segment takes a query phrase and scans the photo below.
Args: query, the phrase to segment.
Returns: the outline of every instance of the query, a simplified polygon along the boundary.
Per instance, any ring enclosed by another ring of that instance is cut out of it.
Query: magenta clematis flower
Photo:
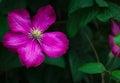
[[[114,37],[120,33],[120,24],[115,23],[112,19],[111,21],[111,25],[112,33],[113,34],[109,35],[109,41],[112,53],[115,57],[120,57],[120,47],[114,43]]]
[[[45,56],[43,55],[45,54],[52,58],[56,58],[60,56],[61,56],[66,53],[67,49],[68,49],[69,41],[66,36],[66,35],[61,32],[45,32],[55,21],[56,20],[56,16],[54,10],[51,6],[52,5],[49,5],[42,7],[38,10],[37,14],[33,17],[32,21],[31,22],[30,17],[28,11],[24,9],[16,10],[13,11],[8,14],[8,23],[10,27],[10,29],[5,35],[3,38],[3,45],[11,50],[11,51],[16,52],[18,53],[19,57],[20,60],[22,64],[26,66],[27,68],[32,67],[36,67],[40,65],[44,60]]]

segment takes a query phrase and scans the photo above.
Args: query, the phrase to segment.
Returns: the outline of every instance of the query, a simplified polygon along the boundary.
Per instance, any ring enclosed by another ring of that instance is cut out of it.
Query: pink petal
[[[68,48],[69,42],[66,36],[64,36],[66,35],[61,32],[50,32],[48,33],[44,33],[42,38],[41,41],[41,45],[43,49],[43,50],[49,57],[54,58],[61,56],[66,53],[66,52]]]
[[[36,67],[40,65],[44,60],[44,55],[42,53],[41,48],[38,43],[37,43],[34,41],[30,41],[28,42],[19,48],[18,47],[18,52],[20,60],[24,66],[25,65],[27,68],[32,67]]]
[[[25,41],[28,41],[27,35],[26,37],[25,35],[21,33],[17,33],[9,31],[8,31],[3,38],[3,42],[2,40],[3,45],[13,51],[15,51],[17,48],[25,43],[27,42]]]
[[[116,34],[120,33],[120,29],[119,25],[112,20],[111,21],[111,26],[113,34],[114,35],[118,35]]]
[[[114,43],[114,40],[113,40],[114,36],[111,35],[109,36],[109,43],[110,43],[111,51],[112,51],[112,53],[114,54],[114,56],[116,56],[116,57],[120,57],[120,53],[119,52],[120,52],[120,47],[119,47]],[[119,54],[118,53],[119,53]]]
[[[21,32],[25,33],[29,31],[31,29],[29,28],[33,28],[32,27],[29,14],[27,10],[23,9],[19,9],[21,10],[15,10],[9,13],[8,16],[8,23],[12,31],[17,32]]]
[[[48,6],[41,7],[38,11],[36,15],[34,16],[32,21],[34,26],[34,28],[38,28],[42,31],[43,31],[47,30],[50,26],[51,25],[55,22],[56,18],[56,17],[53,7],[50,5],[46,5]]]

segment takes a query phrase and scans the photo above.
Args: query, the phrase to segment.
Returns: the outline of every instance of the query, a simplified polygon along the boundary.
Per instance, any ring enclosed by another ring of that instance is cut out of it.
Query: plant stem
[[[89,38],[87,34],[85,34],[85,35],[89,42],[94,52],[97,62],[100,62],[97,52],[92,42]]]
[[[112,64],[110,69],[111,71],[117,61],[117,58],[115,58],[113,64]]]
[[[116,83],[119,83],[119,81],[116,81]]]
[[[109,78],[109,83],[111,83],[111,78]]]
[[[108,64],[109,66],[110,61],[111,63],[112,58],[110,56],[105,65],[105,68]]]
[[[120,53],[120,51],[117,52],[119,53],[117,53],[112,65],[111,66],[110,70],[112,70],[112,69],[117,61],[119,59],[117,58]]]
[[[113,62],[113,64],[112,64],[110,69],[108,70],[111,71],[115,64],[117,60],[117,56],[120,54],[120,52],[119,50]],[[111,76],[109,79],[109,83],[111,83]]]
[[[100,62],[97,52],[92,42],[89,38],[87,34],[85,34],[85,35],[89,42],[94,52],[95,56],[97,60],[97,62]],[[105,83],[104,78],[104,72],[102,72],[101,75],[101,83]]]
[[[101,73],[101,83],[105,83],[104,78],[104,73]]]

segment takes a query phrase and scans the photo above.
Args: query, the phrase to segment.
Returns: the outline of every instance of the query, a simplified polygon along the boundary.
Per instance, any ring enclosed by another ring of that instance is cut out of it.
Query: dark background
[[[38,67],[34,68],[30,68],[28,69],[23,66],[20,62],[18,58],[17,54],[12,53],[0,43],[0,83],[101,83],[101,78],[100,74],[85,74],[78,70],[83,64],[90,62],[96,62],[96,60],[94,52],[92,48],[88,39],[91,40],[98,54],[100,61],[105,67],[107,69],[109,69],[114,60],[114,56],[110,56],[110,50],[108,37],[111,33],[110,23],[109,20],[113,18],[116,22],[120,22],[120,1],[118,0],[0,0],[0,40],[1,42],[4,35],[9,29],[9,27],[7,21],[7,13],[15,9],[19,9],[23,8],[27,9],[30,13],[31,17],[32,18],[40,7],[50,4],[52,5],[55,10],[57,17],[57,19],[55,23],[50,27],[48,31],[61,31],[65,33],[68,36],[70,43],[68,52],[63,56],[55,59],[52,59],[48,57],[47,56],[43,64]],[[109,78],[111,78],[111,83],[120,83],[114,79],[112,79],[111,75],[110,75],[106,73],[104,77],[105,77],[105,83],[109,83]],[[120,67],[120,59],[118,59],[112,69],[119,69]],[[111,61],[105,66],[109,59],[111,59]],[[85,38],[87,34],[88,38]]]

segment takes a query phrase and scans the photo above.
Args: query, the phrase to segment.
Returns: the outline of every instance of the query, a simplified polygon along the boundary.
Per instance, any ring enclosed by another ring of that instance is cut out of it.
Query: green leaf
[[[67,33],[70,38],[75,36],[79,30],[80,26],[79,27],[80,16],[77,14],[73,15],[72,15],[68,18],[67,25]]]
[[[79,65],[83,63],[80,62],[80,60],[77,53],[74,51],[70,51],[69,54],[69,61],[71,70],[72,76],[74,83],[76,83],[80,82],[81,78],[82,80],[83,74],[84,73],[79,72],[78,69]]]
[[[97,3],[99,7],[107,7],[108,5],[106,1],[102,0],[96,0],[96,4]]]
[[[80,21],[80,25],[79,23],[80,27],[84,27],[90,22],[94,19],[95,19],[97,14],[98,14],[98,8],[96,7],[90,7],[88,8],[82,9],[82,11],[80,11],[79,15],[81,16]]]
[[[108,3],[109,6],[107,7],[101,8],[100,7],[99,12],[97,16],[97,17],[100,21],[105,22],[107,21],[111,18],[113,18],[117,20],[120,20],[120,7],[115,4],[111,3]]]
[[[79,71],[89,74],[95,74],[100,73],[105,71],[105,68],[102,63],[94,62],[90,63],[87,63],[80,67],[79,70]]]
[[[43,61],[47,64],[53,65],[64,68],[65,66],[65,62],[63,57],[56,58],[52,59],[54,58],[50,58],[46,56],[45,61]]]
[[[114,41],[116,45],[120,46],[120,34],[119,34],[114,37]]]
[[[70,5],[69,9],[70,7],[69,11],[69,15],[70,14],[81,8],[90,7],[93,5],[93,0],[71,0]]]
[[[71,38],[75,36],[76,36],[77,33],[80,29],[81,28],[86,26],[91,20],[95,19],[98,12],[98,8],[94,7],[88,7],[90,8],[85,8],[81,9],[77,12],[74,13],[69,16],[67,23],[67,32],[70,38],[71,36]]]
[[[3,0],[0,0],[0,4],[2,1]]]
[[[97,16],[98,20],[103,21],[101,22],[105,22],[108,21],[111,17],[112,19],[112,14],[110,10],[107,8],[103,8],[105,9],[100,9],[100,11],[98,15]]]
[[[118,21],[120,21],[120,6],[116,4],[110,3],[111,6],[110,7],[112,14],[113,18]]]
[[[87,49],[85,53],[83,52],[82,51],[83,51],[81,47],[81,50],[82,53],[78,53],[78,52],[75,48],[71,48],[73,49],[68,52],[69,56],[69,62],[72,76],[74,83],[81,83],[81,81],[85,76],[85,74],[79,71],[78,70],[79,66],[81,66],[87,62],[94,61],[93,56],[92,58],[89,54],[85,54],[87,51],[88,53]],[[79,45],[77,45],[78,47],[79,48]],[[78,42],[79,42],[79,41],[78,40]],[[82,41],[81,40],[81,42],[82,42]],[[77,42],[76,41],[76,43],[77,43]],[[84,44],[83,43],[83,45],[84,45]],[[83,49],[84,49],[84,48],[83,47]],[[80,50],[80,49],[79,49],[79,50]]]
[[[111,74],[113,79],[118,80],[120,81],[120,70],[116,70],[111,72],[113,73]]]
[[[113,58],[111,58],[111,61],[109,65],[108,64],[108,68],[111,68],[111,70],[114,70],[119,68],[120,66],[120,58],[118,58],[116,59],[116,56],[115,58],[113,54],[112,56]],[[116,61],[115,65],[113,65],[112,69],[111,66],[113,63],[115,59],[117,60]]]

